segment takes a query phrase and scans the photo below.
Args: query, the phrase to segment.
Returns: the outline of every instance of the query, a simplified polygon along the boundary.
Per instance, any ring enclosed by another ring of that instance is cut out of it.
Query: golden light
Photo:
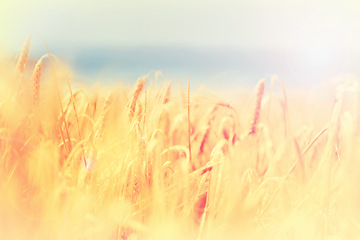
[[[353,63],[356,56],[358,47],[352,43],[348,33],[354,30],[344,23],[339,23],[337,24],[320,24],[306,25],[301,27],[292,34],[287,46],[287,55],[288,65],[290,69],[296,76],[304,81],[321,81],[328,80],[342,74],[353,73],[354,69],[349,66],[354,64]]]
[[[285,80],[273,74],[266,74],[250,87],[236,88],[219,80],[214,92],[207,88],[207,81],[197,90],[190,83],[194,77],[189,78],[187,88],[162,79],[164,75],[154,70],[130,84],[81,83],[64,65],[63,61],[51,47],[48,53],[37,40],[31,45],[29,39],[18,54],[4,60],[0,50],[0,239],[112,239],[121,240],[158,239],[250,239],[360,239],[360,188],[360,81],[355,77],[340,76],[336,82],[329,79],[345,72],[358,63],[354,60],[359,49],[354,25],[344,18],[327,16],[327,23],[306,18],[306,10],[299,11],[289,3],[278,3],[282,7],[304,18],[283,22],[272,11],[275,7],[261,0],[250,3],[233,1],[223,5],[219,0],[212,0],[213,8],[206,12],[202,6],[206,1],[195,2],[196,8],[188,10],[195,26],[187,33],[197,32],[197,27],[209,22],[215,23],[225,36],[235,36],[227,41],[224,36],[207,40],[207,35],[216,36],[213,24],[207,24],[192,43],[219,47],[245,39],[236,46],[251,52],[249,59],[236,58],[234,65],[244,64],[243,70],[259,71],[260,65],[278,66],[260,57],[259,65],[251,65],[251,57],[264,50],[263,56],[277,47],[280,55],[286,52],[288,61],[280,63],[302,81],[328,81],[315,91],[298,88],[292,80]],[[23,34],[21,27],[40,27],[44,19],[79,9],[70,9],[58,2],[60,11],[46,11],[43,18],[28,19],[34,12],[42,10],[40,0],[31,6],[13,2],[6,10],[19,8],[18,12],[9,14],[19,28],[7,39],[0,42],[12,48],[13,39]],[[97,39],[84,43],[90,34],[84,34],[76,47],[91,46],[101,40],[116,43],[122,35],[131,35],[127,41],[138,39],[138,45],[147,43],[144,37],[153,30],[140,31],[143,21],[149,21],[147,26],[154,26],[162,20],[159,16],[152,22],[151,14],[158,15],[145,6],[139,10],[148,16],[136,18],[136,25],[126,26],[129,31],[111,35],[115,23],[106,27],[111,40],[96,31]],[[60,31],[60,23],[44,26],[41,31],[55,33],[50,38],[51,44],[60,43],[73,33],[72,40],[76,41],[79,26],[93,18],[92,11],[98,7],[94,0],[87,15],[76,16],[80,19],[64,37]],[[188,27],[173,17],[183,31],[166,39],[191,40],[191,34],[183,34]],[[138,3],[126,5],[127,16],[138,15]],[[118,9],[102,5],[102,12],[115,11],[115,15],[103,17],[112,20],[118,15]],[[234,14],[225,18],[213,15],[220,5],[225,12]],[[228,60],[228,56],[217,49],[215,53],[219,62]],[[240,5],[255,10],[253,14],[237,12]],[[227,31],[223,26],[231,22],[238,32]],[[172,7],[170,15],[165,9],[159,10],[170,18],[177,9]],[[102,21],[95,15],[96,27],[102,28]],[[269,19],[259,17],[258,12],[274,17]],[[190,5],[182,5],[183,9],[194,7],[191,1],[185,1]],[[195,22],[198,11],[205,18]],[[153,36],[152,41],[160,41],[161,36]],[[111,1],[114,6],[121,6],[121,2]],[[166,22],[160,29],[170,29]],[[94,55],[92,68],[98,63]],[[39,50],[43,58],[35,57]],[[277,62],[277,56],[267,56]],[[242,17],[249,21],[237,22]],[[88,24],[87,28],[92,29],[95,25]],[[11,25],[2,28],[10,31]],[[159,6],[167,2],[159,0]],[[321,0],[315,3],[323,7]]]

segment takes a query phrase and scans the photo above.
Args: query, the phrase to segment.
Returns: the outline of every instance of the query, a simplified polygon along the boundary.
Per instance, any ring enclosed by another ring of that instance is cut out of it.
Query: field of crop
[[[241,89],[230,98],[235,101],[227,102],[204,87],[195,91],[189,86],[179,87],[163,80],[159,72],[139,78],[135,86],[131,87],[119,84],[89,86],[75,81],[60,59],[48,52],[32,67],[29,55],[30,43],[28,39],[15,62],[5,61],[0,64],[0,239],[245,239],[360,239],[360,141],[360,85],[354,77],[340,77],[335,81],[325,83],[312,90],[287,89],[285,84],[276,76],[270,76],[259,81],[254,89]]]

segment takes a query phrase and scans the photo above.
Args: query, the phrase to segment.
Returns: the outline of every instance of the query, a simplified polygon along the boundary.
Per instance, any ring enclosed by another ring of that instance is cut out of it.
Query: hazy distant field
[[[360,74],[356,64],[359,58],[356,52],[349,53],[346,57],[340,56],[329,56],[324,53],[319,53],[320,57],[307,52],[303,53],[301,51],[281,48],[267,49],[248,49],[225,47],[219,48],[201,47],[156,46],[130,47],[98,47],[90,48],[82,47],[78,49],[70,48],[70,50],[60,46],[54,47],[53,51],[58,52],[58,56],[64,59],[75,71],[76,76],[82,77],[82,81],[93,83],[98,81],[107,83],[121,80],[132,85],[138,77],[147,74],[151,71],[161,71],[165,77],[173,82],[179,82],[185,85],[189,76],[191,77],[193,89],[197,89],[201,85],[205,85],[210,88],[216,89],[225,85],[232,88],[253,88],[258,80],[271,74],[276,74],[285,82],[288,87],[303,87],[312,88],[323,82],[327,82],[335,76],[347,74]],[[41,51],[34,52],[40,57],[43,53],[43,47]],[[314,63],[317,59],[320,63]]]
[[[360,178],[359,159],[360,95],[359,82],[355,77],[347,76],[320,82],[311,88],[297,88],[274,75],[269,75],[250,86],[234,88],[223,83],[219,92],[213,87],[192,88],[192,78],[183,85],[173,84],[157,71],[139,78],[134,86],[121,82],[92,84],[75,80],[77,69],[69,70],[65,61],[47,53],[33,64],[29,59],[30,42],[27,43],[15,61],[3,61],[0,66],[0,205],[0,239],[356,239],[360,238],[360,191],[358,185]]]

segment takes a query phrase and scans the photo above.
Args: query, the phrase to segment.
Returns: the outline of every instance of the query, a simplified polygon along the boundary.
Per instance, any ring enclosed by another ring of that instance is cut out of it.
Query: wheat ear
[[[94,137],[95,137],[96,140],[102,138],[106,123],[107,118],[109,113],[110,108],[113,101],[113,95],[111,94],[109,94],[106,98],[104,103],[102,113],[99,119],[100,123],[100,127],[99,128],[96,132]]]
[[[31,82],[33,85],[33,92],[34,104],[38,104],[39,101],[40,87],[41,69],[42,71],[43,59],[47,56],[45,55],[41,57],[36,64],[32,74],[31,81]]]
[[[165,104],[169,102],[171,94],[171,84],[169,84],[166,89],[165,95],[163,100],[163,104]]]
[[[66,122],[65,117],[64,109],[62,103],[62,101],[59,89],[57,83],[57,76],[53,62],[52,57],[53,57],[51,53],[45,40],[44,42],[47,52],[47,54],[49,58],[49,64],[51,68],[54,78],[54,83],[56,91],[56,93],[58,101],[61,111],[61,117],[59,123],[59,129],[61,136],[62,137],[65,149],[67,149],[68,154],[70,154],[72,147],[69,131],[69,128]],[[64,134],[62,129],[61,124],[64,124],[65,129],[67,137],[67,142],[69,146],[70,147],[67,147]]]
[[[28,36],[23,45],[22,50],[19,56],[17,64],[17,68],[21,74],[24,73],[28,59],[31,43],[31,36]]]
[[[146,81],[146,77],[141,77],[137,82],[134,93],[132,94],[130,102],[128,106],[129,108],[129,120],[131,121],[133,118],[135,113],[136,105],[138,99],[141,92],[145,85]]]
[[[261,109],[261,105],[264,93],[265,87],[265,79],[261,79],[263,80],[260,80],[257,86],[256,103],[253,120],[251,125],[251,129],[249,133],[249,135],[255,135],[257,131],[257,126],[259,121]]]

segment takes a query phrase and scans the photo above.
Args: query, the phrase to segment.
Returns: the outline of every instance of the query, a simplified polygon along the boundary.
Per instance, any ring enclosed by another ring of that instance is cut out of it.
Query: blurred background
[[[46,53],[44,39],[51,51],[69,64],[77,77],[89,81],[124,81],[131,84],[140,76],[159,69],[168,80],[186,82],[189,76],[196,87],[202,84],[212,87],[223,87],[254,86],[259,79],[270,74],[277,74],[286,84],[296,86],[317,84],[340,75],[348,74],[356,76],[360,74],[360,1],[308,0],[301,1],[231,0],[188,0],[176,1],[160,0],[148,1],[100,0],[76,1],[69,0],[53,1],[33,0],[29,1],[3,0],[0,4],[0,49],[4,56],[16,56],[28,34],[32,34],[32,45],[30,56],[36,59]]]

